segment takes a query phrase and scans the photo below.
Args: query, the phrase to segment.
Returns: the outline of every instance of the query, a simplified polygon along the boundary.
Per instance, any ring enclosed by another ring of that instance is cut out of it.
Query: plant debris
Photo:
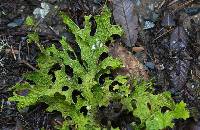
[[[131,76],[133,78],[141,78],[147,80],[148,78],[148,74],[146,70],[145,70],[143,65],[138,61],[136,57],[135,57],[125,48],[119,44],[114,44],[110,46],[109,50],[109,54],[116,58],[118,58],[123,61],[122,62],[124,66],[124,67],[118,70],[118,73],[121,74]]]
[[[129,47],[134,47],[137,40],[138,36],[138,29],[139,27],[138,22],[138,18],[136,14],[136,12],[134,12],[134,3],[130,0],[112,0],[113,10],[113,15],[116,23],[122,26],[125,32],[124,35],[124,43]]]

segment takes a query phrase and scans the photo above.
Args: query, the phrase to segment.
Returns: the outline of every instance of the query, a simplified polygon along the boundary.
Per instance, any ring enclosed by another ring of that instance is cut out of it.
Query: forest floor
[[[139,61],[143,64],[149,78],[154,80],[155,84],[155,89],[160,92],[165,91],[171,91],[173,98],[177,103],[182,100],[186,103],[192,117],[185,121],[177,121],[173,130],[200,130],[200,0],[130,0],[133,4],[133,8],[126,5],[121,8],[129,7],[131,11],[127,10],[121,17],[117,6],[121,3],[116,0],[110,0],[106,2],[113,13],[112,24],[119,24],[124,28],[126,36],[119,38],[120,45],[124,47]],[[60,114],[45,112],[46,105],[40,104],[22,112],[19,112],[16,107],[16,104],[7,100],[12,94],[11,87],[16,84],[24,80],[22,75],[27,72],[34,71],[36,66],[36,58],[40,52],[36,45],[27,43],[27,34],[32,31],[25,26],[24,23],[27,16],[32,16],[38,19],[38,25],[35,30],[39,33],[41,45],[47,46],[52,43],[58,43],[62,35],[66,36],[71,43],[75,42],[69,33],[65,31],[65,26],[58,15],[59,11],[65,11],[80,27],[84,27],[84,15],[94,14],[99,14],[105,2],[104,0],[54,0],[1,0],[0,5],[0,93],[0,130],[38,130],[43,127],[49,130],[51,130],[55,124],[59,124]],[[125,18],[130,18],[129,20]]]

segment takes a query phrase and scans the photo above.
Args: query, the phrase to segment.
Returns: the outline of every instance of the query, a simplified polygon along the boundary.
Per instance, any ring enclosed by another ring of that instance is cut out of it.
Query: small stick
[[[4,104],[4,99],[2,99],[2,102],[0,112],[2,112]]]
[[[173,12],[173,13],[177,11],[178,10],[182,9],[183,8],[195,0],[190,0],[185,3],[177,7]]]
[[[173,30],[173,28],[164,33],[159,36],[153,40],[153,42],[165,35]]]
[[[180,0],[174,0],[168,4],[168,7],[179,1]]]
[[[15,60],[16,60],[16,56],[12,46],[11,44],[11,52]]]
[[[19,51],[18,56],[18,60],[21,60],[21,53],[20,55],[21,47],[21,41],[19,44]]]
[[[4,57],[0,59],[0,67],[4,67],[4,64],[2,63],[5,58],[6,57]]]
[[[56,123],[62,126],[64,124],[62,122],[56,119],[54,119],[55,123]]]
[[[24,60],[22,60],[19,62],[23,63],[29,67],[33,70],[35,71],[38,70],[26,61]]]
[[[158,8],[158,9],[162,8],[162,7],[165,3],[167,1],[163,0],[159,7]]]
[[[165,28],[163,27],[155,34],[157,35]]]

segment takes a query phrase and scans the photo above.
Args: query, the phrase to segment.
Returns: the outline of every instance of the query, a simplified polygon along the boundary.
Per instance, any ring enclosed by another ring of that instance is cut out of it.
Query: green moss
[[[26,25],[31,27],[35,26],[35,21],[33,17],[29,16],[28,16],[25,21],[25,23]]]
[[[186,105],[185,103],[181,101],[180,103],[176,104],[171,97],[171,95],[169,92],[165,92],[155,95],[153,94],[153,90],[152,92],[148,91],[148,89],[152,89],[152,84],[150,83],[145,82],[137,83],[136,80],[134,84],[135,86],[135,90],[131,95],[130,101],[131,100],[135,99],[136,105],[136,109],[133,110],[133,115],[134,115],[140,118],[141,122],[141,124],[136,128],[140,128],[145,126],[147,130],[159,130],[168,127],[168,126],[172,128],[174,124],[172,123],[173,119],[177,119],[181,118],[185,119],[189,118],[189,113],[187,109],[186,110]],[[131,110],[133,109],[130,106]]]
[[[131,92],[130,87],[127,82],[127,77],[118,75],[113,80],[106,78],[103,84],[99,84],[99,77],[104,73],[110,73],[111,70],[122,67],[122,62],[109,56],[102,61],[99,60],[101,54],[108,51],[108,47],[105,45],[106,41],[110,40],[113,34],[122,35],[122,30],[119,26],[110,24],[110,20],[111,14],[108,8],[104,7],[102,14],[94,17],[97,25],[96,31],[93,37],[90,35],[91,29],[91,25],[89,21],[92,16],[85,16],[85,28],[81,29],[67,16],[63,13],[60,14],[63,19],[63,22],[68,26],[71,32],[75,35],[75,39],[81,50],[81,58],[83,64],[80,63],[73,49],[68,43],[66,38],[64,36],[60,41],[62,46],[62,50],[56,48],[55,45],[43,50],[37,61],[37,66],[39,69],[33,72],[24,75],[25,79],[33,82],[34,84],[25,83],[23,84],[17,84],[14,88],[14,96],[9,98],[10,101],[18,101],[17,105],[20,110],[31,105],[34,105],[40,102],[44,102],[49,105],[47,111],[51,111],[56,110],[61,112],[63,117],[71,117],[72,120],[66,120],[61,129],[67,129],[66,127],[74,125],[77,130],[93,130],[100,129],[101,125],[96,122],[95,119],[99,107],[104,106],[108,106],[110,101],[114,99],[119,99],[123,105],[123,109],[127,109],[141,119],[141,124],[137,124],[137,128],[146,127],[151,130],[155,130],[164,128],[167,126],[173,126],[172,121],[175,118],[185,118],[189,117],[189,113],[185,108],[185,104],[182,102],[178,104],[174,103],[169,93],[165,92],[161,94],[154,95],[146,90],[153,87],[145,82],[141,84],[135,83],[135,91]],[[55,77],[55,81],[51,79],[54,77],[48,73],[54,65],[59,65],[60,69],[54,71]],[[28,88],[29,92],[26,96],[17,95],[17,92]],[[72,94],[75,90],[80,92],[80,96],[77,96],[77,101],[73,101]],[[116,85],[112,88],[118,91],[110,91],[109,86],[116,81],[122,85]],[[73,70],[73,76],[69,76],[65,72],[70,66]],[[36,42],[39,42],[39,38],[31,35],[29,35],[29,39]],[[86,115],[80,112],[81,107],[86,107],[88,111]],[[161,113],[161,107],[167,106],[170,110],[163,113]],[[76,59],[71,59],[68,51],[74,53]],[[63,90],[63,86],[67,86],[68,90]],[[82,83],[78,83],[78,79],[81,79]],[[149,102],[151,109],[147,106]],[[136,108],[131,105],[136,104]]]

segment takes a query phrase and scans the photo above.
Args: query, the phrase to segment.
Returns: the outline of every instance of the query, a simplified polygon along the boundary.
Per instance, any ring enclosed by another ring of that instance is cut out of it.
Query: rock
[[[42,2],[41,4],[41,8],[37,8],[33,11],[33,15],[34,14],[36,18],[44,18],[49,12],[50,8],[48,3]]]
[[[156,25],[151,21],[145,21],[144,28],[142,29],[146,29],[144,30],[149,29],[150,29],[154,27]]]

